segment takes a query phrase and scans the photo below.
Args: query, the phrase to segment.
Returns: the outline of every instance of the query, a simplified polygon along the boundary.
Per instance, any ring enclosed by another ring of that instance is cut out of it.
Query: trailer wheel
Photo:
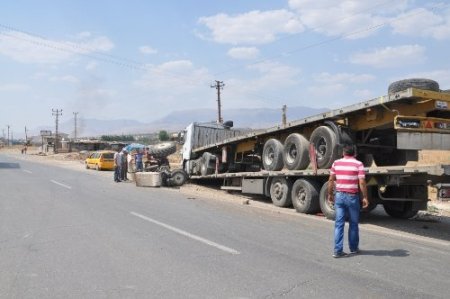
[[[318,168],[322,169],[326,169],[331,167],[333,162],[338,158],[338,153],[336,139],[336,135],[332,129],[326,126],[320,126],[314,130],[310,137],[310,141],[313,145],[316,151],[317,163]]]
[[[371,167],[374,161],[374,158],[372,154],[358,154],[356,157],[356,159],[362,162],[364,167]]]
[[[396,218],[404,219],[408,219],[414,216],[418,213],[418,210],[413,210],[413,206],[411,201],[402,202],[398,201],[387,201],[383,204],[385,212],[390,216]]]
[[[397,81],[390,84],[388,88],[388,94],[393,93],[405,90],[406,89],[411,87],[421,89],[423,90],[440,91],[439,85],[436,81],[428,79],[417,78],[413,78],[411,79],[406,79]]]
[[[265,170],[273,171],[277,171],[283,169],[283,146],[281,142],[276,139],[268,139],[264,145],[262,159],[263,165]]]
[[[319,205],[319,193],[320,187],[316,182],[305,179],[297,179],[294,183],[292,187],[291,196],[292,203],[297,212],[301,213],[312,214],[318,212],[320,208]]]
[[[172,186],[181,186],[185,183],[187,179],[187,175],[185,171],[182,169],[177,169],[173,171],[172,170],[170,177],[171,175],[170,179],[169,179]]]
[[[302,134],[294,133],[289,135],[286,139],[284,143],[283,157],[284,163],[287,169],[292,170],[301,170],[306,169],[310,162],[309,155],[309,143],[306,138]]]
[[[291,191],[292,185],[291,181],[283,177],[276,177],[272,179],[270,189],[270,196],[274,205],[280,207],[288,207],[292,205],[291,196]]]
[[[326,218],[334,220],[335,218],[335,211],[334,204],[329,202],[328,201],[328,186],[329,182],[327,180],[323,185],[320,191],[319,198],[320,208],[322,212]]]
[[[387,166],[402,165],[406,165],[408,161],[417,161],[418,159],[418,151],[416,150],[401,150],[395,149],[393,152],[389,153],[384,153],[382,152],[377,154],[373,154],[373,158],[377,166]]]

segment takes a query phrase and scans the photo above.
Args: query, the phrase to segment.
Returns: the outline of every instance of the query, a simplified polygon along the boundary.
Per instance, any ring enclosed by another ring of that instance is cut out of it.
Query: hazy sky
[[[52,109],[63,109],[62,121],[72,120],[75,111],[83,118],[112,119],[132,119],[149,122],[176,110],[216,107],[216,91],[209,86],[216,80],[224,81],[225,86],[222,92],[223,108],[256,107],[280,108],[284,105],[336,108],[385,94],[389,83],[395,80],[411,77],[424,77],[437,80],[443,89],[450,89],[450,1],[376,0],[284,0],[236,0],[222,1],[198,0],[130,1],[2,0],[0,7],[0,128],[5,129],[9,123],[16,137],[23,135],[25,125],[30,128],[53,124]]]

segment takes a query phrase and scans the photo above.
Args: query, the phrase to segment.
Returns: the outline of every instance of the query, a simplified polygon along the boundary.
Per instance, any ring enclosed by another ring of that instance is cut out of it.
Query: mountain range
[[[125,119],[107,120],[79,118],[77,124],[77,136],[90,137],[105,135],[140,134],[145,134],[157,132],[161,130],[165,130],[169,132],[176,132],[186,127],[189,123],[196,122],[204,122],[215,121],[217,118],[217,112],[213,109],[197,109],[191,110],[174,111],[163,117],[154,121],[147,123],[135,120]],[[271,127],[281,123],[282,113],[281,109],[258,108],[256,109],[233,109],[223,110],[224,121],[233,120],[235,127],[257,129]],[[286,112],[287,116],[287,121],[291,121],[318,114],[328,110],[325,108],[314,108],[299,106],[295,107],[289,107]],[[60,123],[59,132],[67,133],[72,137],[74,133],[74,119]],[[32,131],[49,130],[54,131],[54,127],[52,128],[47,126],[38,128]]]

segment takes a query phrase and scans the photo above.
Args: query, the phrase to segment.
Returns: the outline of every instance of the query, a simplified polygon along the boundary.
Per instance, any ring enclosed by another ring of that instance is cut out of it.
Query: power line
[[[248,64],[236,67],[220,72],[213,74],[216,75],[220,75],[246,67],[260,64],[264,62],[270,61],[280,57],[285,57],[289,55],[309,49],[321,46],[339,40],[352,36],[361,34],[370,31],[378,29],[386,25],[397,22],[401,20],[425,13],[427,11],[418,11],[412,14],[406,15],[402,17],[398,17],[382,23],[375,24],[375,25],[363,28],[347,33],[342,34],[333,38],[325,39],[315,43],[309,44],[299,48],[270,56]],[[446,6],[450,6],[449,4],[438,4],[428,9],[435,10],[439,8],[443,8]]]
[[[38,38],[45,41],[45,42],[9,34],[0,31],[0,34],[31,43],[41,47],[45,47],[74,54],[81,55],[96,60],[133,70],[146,71],[150,70],[145,64],[137,61],[96,51],[95,49],[81,46],[75,43],[64,43],[48,40],[47,38],[6,25],[0,24],[1,27],[12,32],[17,32],[32,37]],[[230,72],[250,66],[255,65],[281,57],[324,45],[354,35],[360,34],[369,31],[378,29],[388,24],[417,15],[427,12],[423,10],[415,13],[392,19],[388,21],[340,35],[336,37],[319,41],[302,47],[267,57],[254,62],[225,70],[214,74],[214,76]],[[188,82],[195,82],[186,76],[170,72],[166,70],[152,69],[155,72],[161,75],[178,78]],[[443,8],[450,5],[441,3],[427,8],[430,10],[435,10],[439,8]],[[360,11],[356,14],[371,10],[376,7],[384,5],[390,1],[375,5],[368,9]],[[317,30],[325,25],[308,29],[309,30]],[[341,19],[338,22],[354,16],[352,15]],[[329,22],[324,25],[332,24],[336,22]],[[83,52],[92,52],[92,54]]]

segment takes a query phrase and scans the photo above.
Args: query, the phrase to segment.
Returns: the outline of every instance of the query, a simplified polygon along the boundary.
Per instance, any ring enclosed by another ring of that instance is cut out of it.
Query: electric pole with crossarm
[[[58,153],[58,138],[59,138],[58,134],[59,116],[63,115],[62,114],[62,108],[61,110],[57,109],[52,109],[52,115],[55,116],[55,135],[54,148],[54,152],[55,154]]]
[[[217,122],[220,124],[224,123],[223,122],[223,120],[221,112],[221,107],[220,90],[226,85],[222,82],[224,81],[220,81],[216,80],[214,85],[211,85],[211,88],[216,88],[217,92],[218,111],[218,117]]]

